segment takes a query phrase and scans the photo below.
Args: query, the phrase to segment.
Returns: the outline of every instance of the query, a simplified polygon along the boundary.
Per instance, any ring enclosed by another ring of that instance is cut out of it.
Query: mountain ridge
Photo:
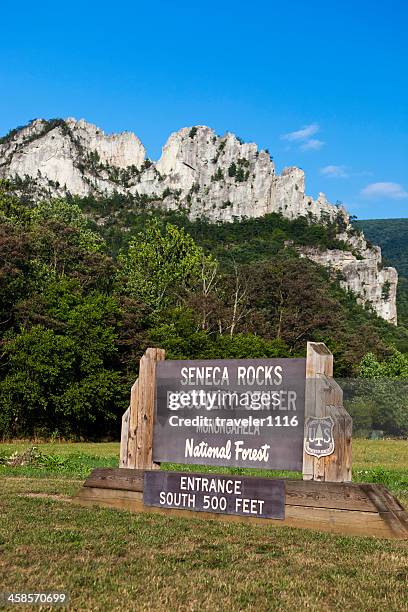
[[[81,119],[68,118],[50,120],[36,119],[25,126],[12,131],[0,140],[0,172],[3,177],[28,177],[49,195],[64,196],[67,192],[81,196],[107,194],[115,191],[161,199],[164,207],[170,209],[185,207],[192,217],[204,214],[208,219],[221,221],[244,217],[258,217],[269,212],[280,212],[285,216],[313,215],[319,219],[323,215],[331,219],[340,214],[347,217],[345,209],[329,203],[322,192],[316,200],[305,193],[305,177],[302,169],[291,166],[283,169],[280,175],[276,174],[273,161],[266,150],[258,150],[256,143],[245,143],[229,131],[220,137],[208,126],[186,127],[172,133],[164,144],[161,156],[155,163],[147,158],[145,148],[136,135],[131,132],[108,134],[96,126]]]
[[[341,274],[343,287],[355,294],[359,303],[369,306],[380,316],[393,324],[397,324],[396,295],[398,277],[394,268],[383,267],[380,248],[369,245],[362,234],[355,229],[345,208],[331,204],[322,192],[315,200],[305,192],[305,173],[300,168],[289,166],[276,175],[274,162],[267,150],[259,150],[255,143],[246,143],[230,132],[220,137],[208,126],[186,127],[172,133],[163,147],[161,157],[155,163],[148,159],[142,142],[131,132],[109,134],[82,119],[67,118],[50,120],[36,119],[0,139],[0,177],[13,179],[21,193],[30,193],[35,199],[61,197],[69,195],[102,197],[118,193],[170,211],[183,211],[192,219],[203,217],[213,222],[230,222],[236,219],[259,218],[271,213],[277,213],[290,219],[305,217],[311,223],[333,223],[337,225],[338,240],[347,243],[348,249],[316,251],[304,250],[303,255]]]

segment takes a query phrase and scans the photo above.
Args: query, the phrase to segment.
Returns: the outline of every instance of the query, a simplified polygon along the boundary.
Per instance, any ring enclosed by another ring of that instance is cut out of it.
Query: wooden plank
[[[335,422],[334,430],[335,446],[335,450],[333,454],[324,458],[324,466],[325,474],[324,479],[330,481],[343,481],[347,482],[351,481],[352,477],[351,469],[352,465],[352,419],[343,406],[343,391],[333,378],[326,378],[326,389],[325,394],[323,416],[331,416]]]
[[[305,424],[308,417],[322,417],[322,405],[324,382],[321,377],[324,375],[328,377],[333,376],[333,356],[324,343],[307,342],[306,372],[305,403]],[[304,480],[324,480],[324,462],[310,455],[304,449],[303,454],[303,466],[302,470]]]
[[[131,388],[130,401],[130,410],[128,430],[127,457],[126,467],[131,468],[135,468],[137,442],[138,426],[138,418],[139,414],[138,409],[138,388],[139,382],[137,378]]]
[[[81,505],[90,506],[96,505],[121,509],[136,512],[159,514],[169,516],[215,520],[223,522],[242,522],[265,525],[285,526],[310,529],[337,534],[348,535],[373,536],[385,538],[408,539],[408,530],[403,523],[397,526],[390,522],[389,512],[383,513],[308,507],[285,505],[285,520],[267,519],[182,510],[148,507],[143,505],[143,496],[141,492],[83,487],[73,501]]]
[[[100,505],[104,506],[108,505],[119,508],[131,510],[132,511],[139,508],[133,504],[136,501],[143,502],[143,493],[134,491],[111,489],[106,489],[87,486],[81,489],[74,498],[74,500],[89,502],[90,505]]]
[[[96,468],[86,480],[83,487],[91,487],[135,491],[143,492],[144,470],[139,470],[123,468],[106,469],[102,468]]]
[[[131,388],[130,415],[128,439],[128,451],[126,467],[130,468],[149,469],[153,469],[158,466],[152,462],[153,425],[156,381],[156,362],[165,359],[165,350],[157,348],[148,348],[140,360],[139,369],[139,377]]]
[[[368,484],[306,481],[285,479],[286,497],[288,505],[307,507],[316,507],[336,509],[353,510],[364,512],[404,512],[404,508],[400,504],[384,486],[375,484]],[[96,468],[85,481],[84,486],[98,488],[124,490],[143,493],[144,475],[144,470],[116,468]]]
[[[401,529],[401,524],[408,531],[408,513],[405,512],[403,508],[384,486],[380,486],[373,484],[365,485],[366,492],[368,496],[378,509],[378,510],[382,515],[384,512],[384,519],[390,528],[391,529],[397,532]]]
[[[330,402],[336,401],[335,392],[332,396],[330,392],[326,394],[326,405],[324,409],[324,416],[332,416],[335,424],[333,433],[335,442],[335,451],[330,455],[321,459],[316,459],[324,464],[324,481],[349,482],[352,478],[352,419],[343,407],[334,405]]]
[[[122,420],[121,432],[120,451],[120,464],[119,462],[120,467],[127,467],[128,443],[129,431],[130,409],[130,405],[124,414],[123,413]]]
[[[376,506],[370,499],[359,485],[353,485],[350,483],[316,483],[309,481],[286,481],[286,496],[288,504],[306,507],[316,507],[336,509],[354,510],[364,512],[379,512]],[[304,486],[306,484],[310,486]]]
[[[333,356],[330,351],[324,343],[308,342],[307,347],[306,374],[306,378],[315,378],[316,374],[322,374],[328,377],[333,377]]]
[[[100,478],[108,476],[121,478],[134,477],[140,477],[142,483],[143,481],[144,470],[129,468],[94,468],[86,481],[91,477]]]
[[[156,467],[152,459],[153,431],[154,408],[155,400],[156,374],[156,362],[164,359],[165,353],[164,349],[149,348],[142,358],[139,371],[139,380],[138,419],[137,448],[136,453],[135,468],[144,469],[152,469]]]
[[[350,535],[375,536],[380,537],[404,539],[408,539],[408,531],[402,526],[399,528],[391,528],[388,522],[388,513],[376,513],[347,510],[319,508],[307,508],[296,506],[286,506],[286,513],[287,511],[285,522],[293,526],[305,528],[311,528],[320,531]]]
[[[402,505],[390,492],[384,485],[378,484],[377,483],[376,487],[381,490],[384,497],[385,498],[389,509],[394,512],[403,512],[407,513],[405,509]]]

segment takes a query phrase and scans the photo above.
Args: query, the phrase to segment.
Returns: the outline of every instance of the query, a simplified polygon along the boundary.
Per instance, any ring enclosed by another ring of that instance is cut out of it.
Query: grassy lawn
[[[0,590],[64,590],[71,593],[71,610],[279,610],[310,609],[329,610],[408,610],[408,542],[377,540],[373,538],[348,538],[286,528],[242,525],[134,514],[122,511],[74,506],[56,498],[46,498],[43,494],[67,496],[75,493],[92,466],[117,466],[118,444],[40,444],[41,455],[30,465],[18,467],[0,466]],[[354,480],[384,482],[408,508],[408,441],[356,441],[354,445]],[[0,444],[0,458],[27,449],[30,443]]]

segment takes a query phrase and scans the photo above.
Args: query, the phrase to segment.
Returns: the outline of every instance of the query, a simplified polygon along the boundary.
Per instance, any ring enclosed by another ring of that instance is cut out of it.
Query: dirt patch
[[[18,497],[40,498],[53,499],[57,501],[63,501],[70,502],[72,501],[71,497],[65,495],[59,494],[36,493],[25,493],[23,494],[19,494]]]

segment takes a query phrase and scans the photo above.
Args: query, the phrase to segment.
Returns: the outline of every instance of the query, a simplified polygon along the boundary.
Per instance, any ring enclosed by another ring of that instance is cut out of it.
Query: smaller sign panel
[[[230,514],[260,518],[285,519],[285,484],[283,480],[254,477],[158,471],[146,471],[144,477],[144,486],[143,501],[146,506],[225,514]]]
[[[329,416],[320,418],[316,417],[310,417],[306,420],[305,429],[305,450],[308,454],[319,458],[325,456],[331,455],[334,451],[335,446],[333,432],[334,422],[333,417]]]

